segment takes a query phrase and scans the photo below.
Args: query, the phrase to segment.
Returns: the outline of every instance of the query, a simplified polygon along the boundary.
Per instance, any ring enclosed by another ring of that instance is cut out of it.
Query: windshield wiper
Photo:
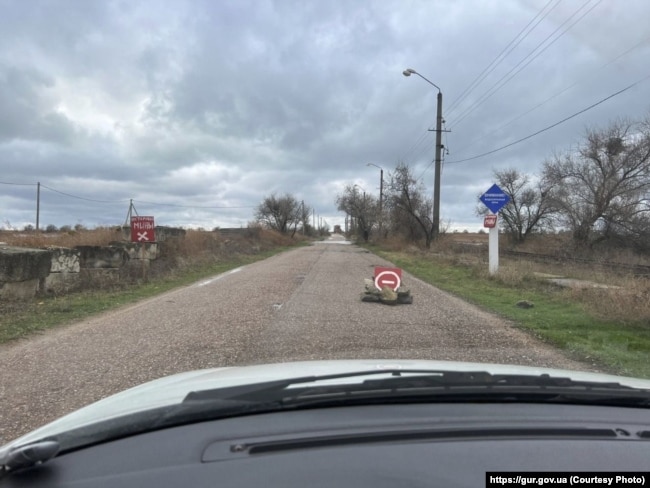
[[[547,375],[495,374],[479,371],[466,372],[408,369],[365,371],[327,375],[303,377],[238,386],[191,392],[182,400],[185,405],[221,400],[234,400],[251,404],[275,402],[274,405],[295,406],[335,400],[341,403],[356,403],[371,399],[397,400],[406,398],[433,401],[481,400],[486,401],[544,401],[645,406],[650,405],[650,391],[613,383],[577,380]],[[357,382],[333,383],[327,381],[387,374],[391,377],[372,378]]]

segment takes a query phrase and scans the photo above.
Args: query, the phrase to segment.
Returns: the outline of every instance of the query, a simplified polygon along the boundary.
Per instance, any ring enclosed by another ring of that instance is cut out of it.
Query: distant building
[[[333,232],[338,234],[342,234],[342,230],[340,225],[336,225],[334,226],[334,230]]]

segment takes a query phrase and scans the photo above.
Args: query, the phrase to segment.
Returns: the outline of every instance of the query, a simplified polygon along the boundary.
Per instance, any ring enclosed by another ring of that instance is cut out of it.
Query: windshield
[[[411,369],[558,377],[645,390],[650,374],[650,43],[649,2],[510,0],[471,2],[379,0],[371,2],[290,0],[0,1],[0,427],[0,446],[68,414],[55,432],[183,402],[189,393],[306,376]],[[576,397],[555,392],[548,398],[575,401]],[[79,408],[104,400],[96,408],[73,415]],[[627,400],[631,391],[605,394]],[[252,399],[236,396],[228,408]],[[307,364],[327,360],[359,362]],[[603,395],[578,401],[603,401]],[[243,370],[241,366],[277,365]],[[507,381],[499,387],[522,387]]]

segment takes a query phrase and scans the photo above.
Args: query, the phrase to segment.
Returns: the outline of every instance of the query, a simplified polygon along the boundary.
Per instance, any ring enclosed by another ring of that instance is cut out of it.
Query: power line
[[[454,111],[456,106],[469,95],[470,92],[477,87],[527,36],[552,12],[562,0],[550,0],[529,22],[487,67],[483,71],[450,105],[449,110],[446,112],[447,116]],[[413,159],[431,149],[434,145],[435,141],[430,142],[415,154],[416,147],[424,142],[425,135],[422,135],[418,141],[406,153],[414,153]],[[537,20],[537,19],[553,1],[557,1],[552,7]],[[519,39],[518,39],[534,21],[536,23]],[[432,161],[425,169],[423,175],[433,163]],[[402,160],[408,160],[405,156]]]
[[[447,117],[454,111],[456,106],[462,102],[490,73],[496,69],[501,62],[538,26],[559,4],[562,0],[549,0],[548,2],[529,22],[491,62],[463,91],[449,106],[447,113]],[[538,21],[537,19],[544,11],[553,1],[557,1]],[[524,34],[524,32],[537,20],[537,21],[529,31]]]
[[[68,197],[82,200],[91,202],[104,203],[124,203],[130,200],[104,200],[92,199],[71,194],[63,192],[47,186],[41,183],[41,187],[47,189],[51,191]]]
[[[504,75],[485,92],[478,98],[476,102],[465,109],[451,127],[455,127],[468,116],[522,71],[579,22],[597,6],[603,1],[598,0],[592,7],[581,15],[575,22],[570,25],[549,43],[542,48],[543,45],[559,31],[593,0],[588,0],[580,7],[559,26],[522,59],[509,71]],[[521,65],[527,60],[526,64]],[[541,47],[542,49],[536,53]]]
[[[403,155],[400,159],[404,161],[406,161],[412,153],[414,153],[415,149],[420,145],[425,142],[427,134],[427,131],[423,131],[423,132],[415,143],[410,146],[409,148]]]
[[[469,95],[471,91],[477,87],[527,36],[558,6],[561,0],[549,0],[547,4],[541,9],[497,56],[451,104],[446,112],[448,115],[453,112],[456,106]],[[426,141],[426,132],[419,137],[419,138],[406,152],[402,158],[403,161],[407,161],[412,153],[413,159],[431,149],[436,141],[429,142],[416,153],[416,149]],[[537,19],[553,1],[557,2],[538,20]],[[425,168],[424,172],[433,165],[433,161]],[[527,28],[535,22],[535,24],[526,33]],[[524,32],[526,32],[522,38],[518,39]]]
[[[529,109],[506,122],[489,132],[473,140],[460,150],[461,153],[472,147],[475,143],[484,139],[494,134],[541,107],[547,103],[580,84],[581,80],[579,80],[568,86]],[[592,78],[594,73],[605,68],[649,41],[650,41],[650,37],[646,37],[627,50],[623,52],[600,67],[584,78]]]
[[[446,147],[447,141],[447,132],[449,131],[444,130],[445,123],[443,119],[443,131],[445,134],[445,142],[444,151],[442,151],[442,160],[444,160],[445,153],[448,153],[447,146]],[[421,180],[428,169],[435,163],[435,159],[434,159],[427,165],[420,175],[416,180],[416,181],[420,181]],[[435,144],[435,139],[434,142],[428,145],[429,148]]]
[[[454,111],[455,107],[468,96],[470,92],[474,89],[533,31],[542,20],[548,16],[559,4],[561,0],[549,0],[547,3],[528,23],[510,42],[497,56],[450,105],[447,111],[447,116]],[[402,158],[402,161],[407,161],[410,155],[414,154],[413,159],[427,151],[435,144],[435,140],[429,143],[416,153],[416,148],[425,142],[427,133],[423,133],[420,137],[406,152]],[[554,1],[556,2],[541,18],[537,19],[548,7]],[[527,32],[525,31],[537,20],[537,21]],[[433,162],[426,167],[425,172],[433,163]],[[524,32],[526,32],[522,38],[518,39]]]
[[[650,74],[632,84],[618,91],[583,109],[557,122],[534,133],[508,144],[495,149],[472,157],[454,161],[447,162],[447,164],[451,164],[460,163],[477,159],[497,152],[515,145],[536,136],[553,128],[575,117],[592,109],[608,100],[617,96],[632,88],[642,82],[650,78]]]

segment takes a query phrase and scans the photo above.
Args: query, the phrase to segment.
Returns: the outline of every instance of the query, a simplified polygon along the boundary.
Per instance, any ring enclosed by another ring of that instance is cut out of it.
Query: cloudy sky
[[[390,173],[400,161],[406,162],[432,193],[437,90],[418,76],[403,77],[404,68],[413,68],[441,88],[446,132],[441,198],[441,219],[453,228],[479,229],[482,223],[474,214],[478,195],[493,183],[493,170],[514,167],[531,174],[538,173],[544,160],[579,143],[586,127],[601,127],[619,117],[642,118],[650,112],[650,3],[646,0],[134,0],[0,0],[0,226],[19,228],[36,222],[36,184],[41,182],[40,225],[112,225],[124,223],[131,198],[139,215],[154,215],[158,225],[213,228],[246,226],[263,196],[290,192],[310,206],[331,226],[344,223],[344,215],[336,211],[336,196],[346,184],[357,184],[370,193],[378,194],[379,170],[372,163]],[[506,149],[475,158],[542,130],[626,88],[622,93],[556,127]]]

